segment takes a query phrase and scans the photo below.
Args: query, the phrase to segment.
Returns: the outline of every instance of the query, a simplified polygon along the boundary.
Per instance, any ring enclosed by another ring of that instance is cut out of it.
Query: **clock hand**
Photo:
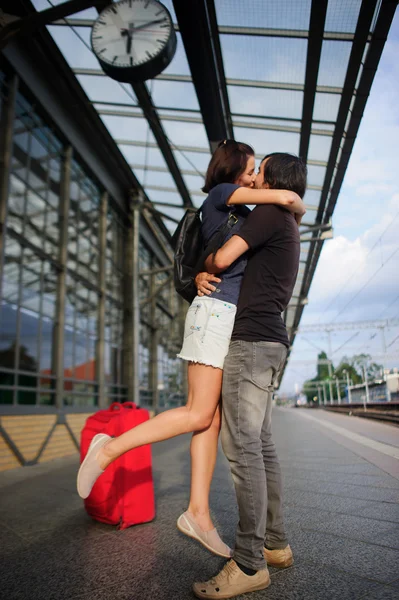
[[[152,25],[164,22],[166,19],[164,18],[162,19],[154,20],[143,24],[138,26],[133,29],[133,31],[137,31],[145,28]]]
[[[128,33],[127,41],[127,45],[126,50],[127,54],[131,54],[132,41],[132,37],[131,33],[130,36]]]

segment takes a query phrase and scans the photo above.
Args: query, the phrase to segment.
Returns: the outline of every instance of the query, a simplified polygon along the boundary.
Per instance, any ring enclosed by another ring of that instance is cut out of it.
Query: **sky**
[[[399,15],[397,11],[378,69],[332,220],[335,236],[324,244],[300,325],[399,318],[399,281],[398,270],[399,248],[396,236],[399,220],[399,189],[395,179],[399,169],[399,112],[396,107],[399,87]],[[304,78],[306,63],[306,40],[222,35],[221,40],[226,77],[301,83]],[[248,5],[239,0],[215,0],[219,25],[229,25],[308,28],[310,3],[287,0],[268,0],[267,11],[263,0],[252,0]],[[138,114],[140,119],[102,115],[103,121],[115,139],[155,142],[139,108],[129,108],[137,102],[130,87],[120,85],[108,78],[78,75],[78,80],[92,101],[126,103],[128,110]],[[297,118],[301,117],[303,94],[299,91],[270,90],[227,86],[232,112]],[[204,125],[164,121],[163,125],[180,168],[199,171],[197,175],[184,175],[187,187],[198,192],[191,197],[198,207],[203,200],[198,193],[210,155],[177,151],[175,145],[208,147]],[[296,338],[280,391],[290,395],[300,388],[304,380],[315,376],[317,352],[330,350],[325,333],[298,333]],[[360,331],[350,330],[331,333],[332,359],[336,367],[343,356],[365,352],[377,357],[382,351],[381,332],[375,328]],[[253,145],[257,153],[272,151],[299,152],[299,134],[268,131],[235,126],[235,137]],[[348,43],[324,41],[317,85],[339,86],[343,84],[350,47]],[[166,108],[199,109],[193,83],[154,81],[148,83],[155,103]],[[97,60],[70,28],[49,26],[49,30],[72,68],[99,68]],[[361,0],[329,0],[326,27],[330,31],[353,31]],[[135,166],[134,171],[153,201],[182,203],[177,191],[163,192],[151,189],[151,185],[176,187],[170,173],[147,171]],[[159,149],[119,145],[126,159],[132,165],[148,163],[160,167],[167,167]],[[317,93],[313,118],[335,120],[340,100],[335,95]],[[384,367],[392,368],[399,365],[399,325],[385,330],[385,342],[391,359],[384,362]],[[311,135],[309,158],[328,160],[330,137]],[[166,73],[190,74],[179,32],[177,53]],[[311,166],[309,170],[309,184],[321,185],[324,175],[324,167]],[[308,191],[305,203],[317,205],[320,192]],[[162,207],[162,211],[178,219],[183,215],[182,209]],[[79,35],[90,46],[90,28],[77,28]],[[49,7],[47,0],[32,0],[35,7],[41,10]],[[74,17],[96,18],[96,10],[90,9]],[[172,0],[162,0],[170,9],[174,19]],[[306,220],[313,221],[315,213],[309,210]],[[111,108],[97,102],[96,109]],[[169,222],[171,232],[176,224]]]
[[[363,320],[399,319],[399,201],[398,173],[399,169],[399,113],[397,100],[399,92],[399,12],[397,11],[380,61],[333,217],[334,239],[325,242],[318,264],[300,325],[322,323],[338,323]],[[315,364],[302,364],[315,359],[319,350],[329,351],[327,335],[319,333],[298,334],[280,390],[283,393],[292,394],[303,381],[316,375]],[[336,366],[344,355],[351,356],[364,352],[373,355],[382,353],[381,332],[375,328],[362,331],[350,330],[332,333],[333,362]],[[382,365],[388,368],[399,367],[399,324],[386,330],[387,351],[396,357]]]

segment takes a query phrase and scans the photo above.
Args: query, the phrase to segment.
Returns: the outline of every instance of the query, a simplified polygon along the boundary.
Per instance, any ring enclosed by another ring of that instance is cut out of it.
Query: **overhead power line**
[[[363,329],[378,329],[399,326],[399,318],[392,318],[394,319],[378,320],[353,321],[333,323],[335,322],[325,323],[317,323],[301,325],[297,331],[298,334],[314,332],[351,330],[356,329],[358,330]]]

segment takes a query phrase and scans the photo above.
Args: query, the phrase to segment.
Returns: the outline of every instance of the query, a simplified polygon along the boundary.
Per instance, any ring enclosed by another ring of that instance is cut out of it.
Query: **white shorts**
[[[211,366],[222,369],[228,351],[236,314],[236,305],[209,297],[202,297],[196,296],[189,308],[186,316],[183,346],[178,357],[188,361]]]

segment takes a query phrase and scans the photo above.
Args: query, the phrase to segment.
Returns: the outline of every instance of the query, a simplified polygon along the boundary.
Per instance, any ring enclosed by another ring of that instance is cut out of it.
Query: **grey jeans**
[[[229,462],[235,487],[239,512],[239,517],[234,554],[235,560],[247,567],[258,570],[266,567],[262,548],[279,549],[286,547],[288,543],[283,522],[281,472],[271,430],[272,395],[276,378],[283,365],[287,352],[285,345],[275,342],[248,342],[239,340],[230,342],[229,351],[224,363],[223,384],[223,413],[221,437],[223,450]]]

